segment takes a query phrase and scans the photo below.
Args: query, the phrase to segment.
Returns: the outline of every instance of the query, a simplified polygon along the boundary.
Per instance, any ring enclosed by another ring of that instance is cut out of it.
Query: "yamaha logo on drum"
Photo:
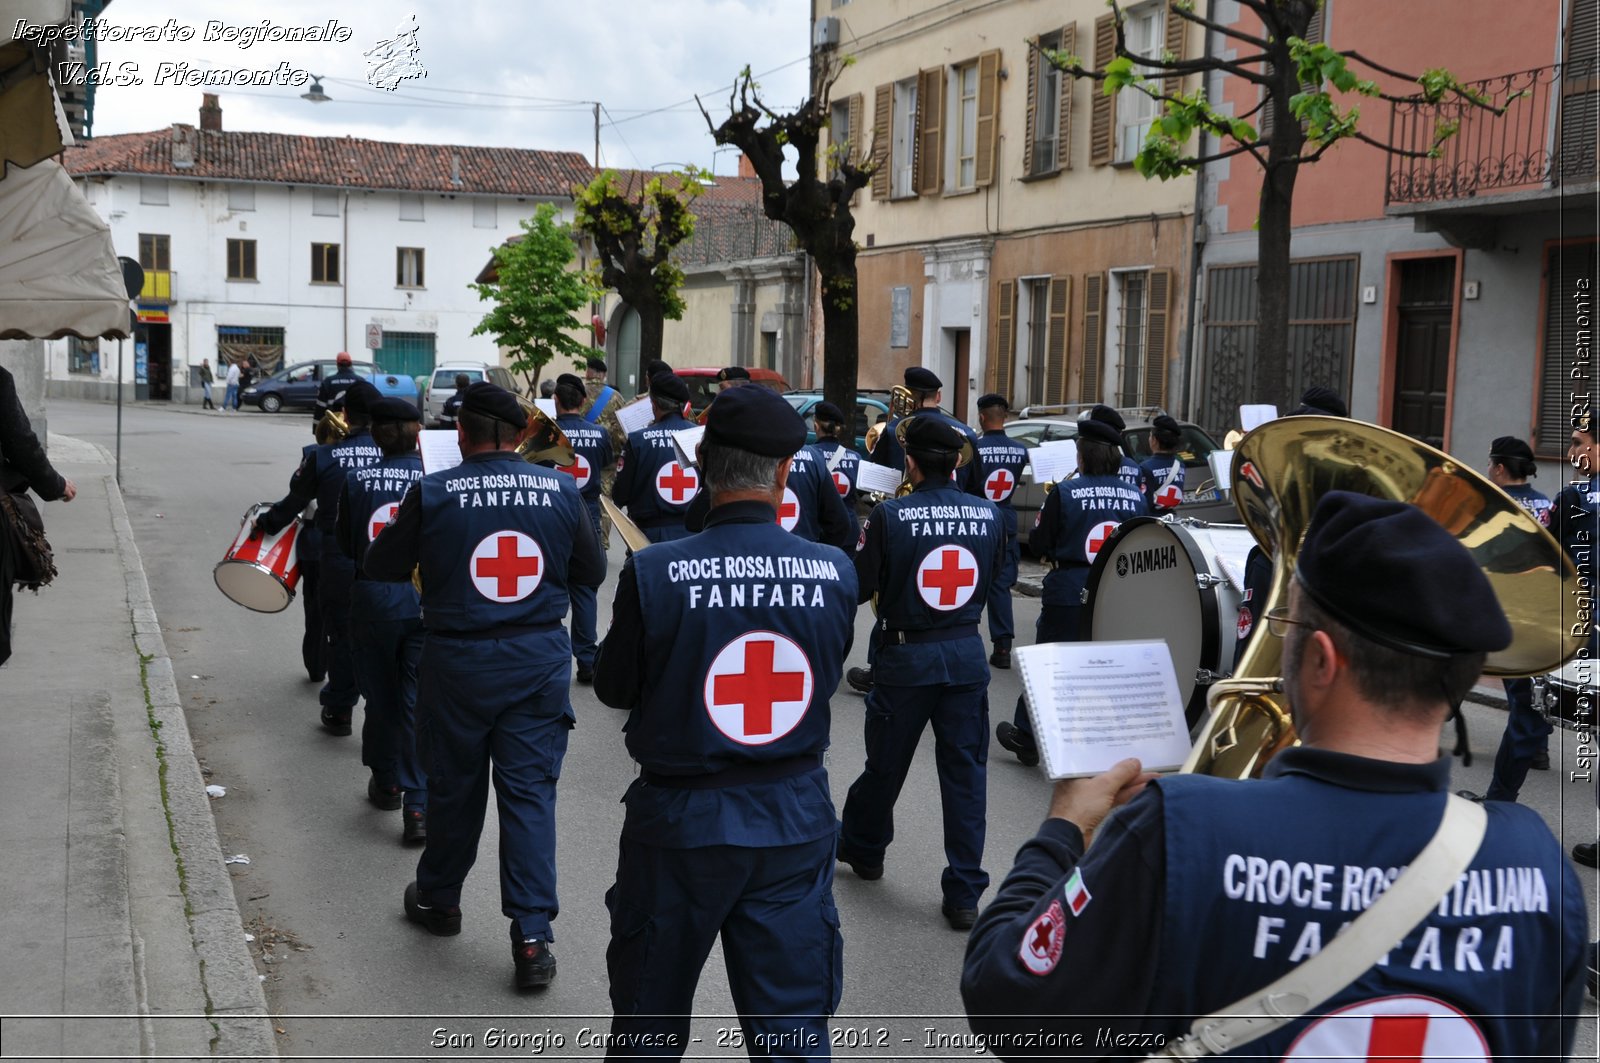
[[[1116,562],[1118,578],[1178,567],[1177,546],[1169,545],[1163,547],[1146,549],[1128,554],[1118,555]]]

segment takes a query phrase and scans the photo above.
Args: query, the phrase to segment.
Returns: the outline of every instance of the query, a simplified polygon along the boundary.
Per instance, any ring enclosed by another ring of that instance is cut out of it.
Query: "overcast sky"
[[[641,168],[684,161],[730,174],[737,167],[734,153],[717,150],[691,97],[699,93],[718,122],[724,116],[731,79],[746,64],[756,73],[770,103],[791,106],[805,96],[809,23],[803,0],[537,0],[491,3],[484,0],[411,0],[397,4],[304,0],[243,0],[225,5],[209,0],[114,0],[102,20],[118,29],[172,24],[194,30],[192,39],[151,42],[101,41],[96,59],[107,75],[137,75],[142,85],[105,85],[96,92],[95,135],[164,128],[177,121],[196,123],[202,91],[220,94],[225,129],[359,137],[418,143],[463,144],[570,150],[594,158],[593,100],[602,103],[600,145],[601,165]],[[173,83],[182,71],[167,70],[166,84],[157,84],[163,62],[199,71],[296,69],[320,76],[331,102],[313,103],[299,98],[309,85],[208,87]],[[369,49],[396,36],[397,26],[415,14],[416,63],[427,73],[388,92],[369,83]],[[208,21],[237,27],[324,25],[331,13],[352,35],[343,43],[205,41]]]

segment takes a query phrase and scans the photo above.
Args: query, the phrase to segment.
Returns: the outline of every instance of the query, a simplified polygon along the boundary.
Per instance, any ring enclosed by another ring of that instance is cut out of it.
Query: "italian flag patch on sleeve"
[[[1081,869],[1075,869],[1073,873],[1063,886],[1064,899],[1068,908],[1075,916],[1081,914],[1090,902],[1092,898],[1083,881]]]

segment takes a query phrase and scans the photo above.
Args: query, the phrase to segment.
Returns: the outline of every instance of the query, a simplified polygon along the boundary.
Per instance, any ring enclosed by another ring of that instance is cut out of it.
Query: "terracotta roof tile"
[[[203,131],[182,127],[195,146],[193,167],[179,168],[172,163],[173,129],[97,137],[65,151],[62,161],[71,175],[143,175],[206,180],[230,180],[443,193],[569,197],[574,187],[588,182],[593,170],[579,153],[490,147],[394,143],[346,137],[320,137],[259,132]],[[452,183],[452,158],[459,157],[460,185]]]

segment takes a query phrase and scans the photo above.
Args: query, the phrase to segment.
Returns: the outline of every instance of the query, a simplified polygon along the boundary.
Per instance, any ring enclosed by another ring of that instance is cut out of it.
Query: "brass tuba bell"
[[[1507,648],[1489,655],[1483,671],[1495,676],[1522,676],[1554,670],[1584,647],[1587,637],[1562,627],[1553,614],[1553,605],[1575,589],[1579,576],[1561,546],[1523,507],[1485,477],[1441,451],[1389,429],[1341,417],[1299,416],[1271,421],[1246,435],[1233,455],[1232,476],[1234,498],[1242,520],[1274,561],[1272,584],[1258,617],[1286,603],[1298,551],[1317,502],[1329,491],[1342,490],[1413,503],[1438,522],[1469,550],[1488,578],[1512,628],[1514,640]],[[1256,777],[1272,755],[1298,741],[1282,682],[1283,641],[1263,625],[1254,634],[1232,678],[1214,684],[1207,699],[1211,714],[1182,771],[1236,779]]]
[[[533,464],[548,462],[560,467],[571,466],[575,460],[575,452],[568,438],[558,424],[531,401],[519,394],[516,399],[527,417],[527,426],[519,436],[515,447],[516,453],[526,461]]]
[[[866,434],[864,442],[868,455],[873,452],[883,432],[889,423],[910,416],[916,407],[916,394],[910,388],[903,385],[893,385],[890,390],[887,420],[870,426]]]
[[[327,444],[340,442],[347,438],[350,433],[348,423],[343,413],[338,411],[328,410],[313,423],[314,436],[319,444]]]

